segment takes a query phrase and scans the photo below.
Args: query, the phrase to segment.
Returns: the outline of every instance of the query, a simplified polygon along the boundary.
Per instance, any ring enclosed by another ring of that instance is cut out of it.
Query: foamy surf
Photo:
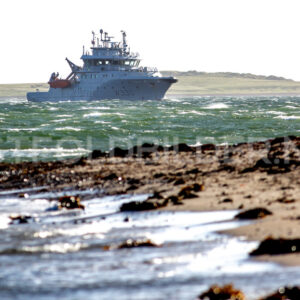
[[[293,116],[295,115],[289,116],[285,115],[281,115],[276,117],[274,118],[276,118],[284,120],[295,120],[300,119],[300,116]]]
[[[204,109],[227,109],[229,106],[227,104],[223,103],[214,103],[212,104],[211,104],[207,106],[204,107]]]
[[[91,299],[150,300],[154,299],[161,300],[168,298],[184,300],[195,299],[200,292],[216,282],[232,282],[253,299],[257,296],[257,285],[260,291],[270,291],[281,284],[298,284],[300,276],[299,269],[287,268],[267,263],[254,262],[248,259],[248,253],[257,246],[257,242],[247,242],[238,238],[217,234],[216,231],[233,228],[246,224],[232,219],[237,211],[203,212],[131,212],[123,213],[119,212],[120,204],[132,201],[143,201],[148,195],[100,197],[97,190],[68,191],[69,195],[79,193],[86,210],[64,211],[47,210],[54,205],[53,199],[57,199],[63,192],[45,192],[32,189],[26,189],[26,198],[17,197],[16,191],[0,195],[0,225],[1,229],[0,242],[0,297],[7,300],[14,299],[17,291],[21,292],[25,299],[40,299],[46,294],[49,299],[58,298],[63,293],[63,298],[69,300],[86,298]],[[119,249],[118,244],[131,239],[151,239],[158,247],[131,248]],[[25,224],[11,224],[8,215],[16,212],[24,213],[34,217]]]

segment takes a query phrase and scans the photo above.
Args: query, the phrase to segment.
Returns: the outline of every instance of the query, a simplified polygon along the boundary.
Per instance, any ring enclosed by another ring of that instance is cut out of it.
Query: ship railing
[[[158,69],[155,67],[139,67],[135,69],[132,69],[135,71],[149,73],[154,73],[158,72]]]
[[[98,53],[96,52],[91,55],[90,53],[86,52],[85,54],[86,56],[93,56],[110,57],[119,57],[134,58],[132,59],[137,58],[139,57],[139,53],[134,53],[132,52],[128,54],[118,53],[113,53],[110,51],[104,51],[100,53]]]
[[[135,58],[139,57],[139,53],[137,52],[132,52],[127,56],[130,58]]]

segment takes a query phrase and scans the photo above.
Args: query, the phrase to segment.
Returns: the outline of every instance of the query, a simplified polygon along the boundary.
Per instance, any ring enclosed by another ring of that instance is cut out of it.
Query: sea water
[[[170,97],[161,101],[126,101],[122,100],[96,101],[77,101],[33,103],[28,101],[24,98],[0,98],[0,161],[49,160],[83,156],[95,149],[106,151],[117,146],[127,149],[135,145],[146,142],[164,145],[171,145],[179,143],[186,143],[190,145],[200,145],[205,143],[226,144],[266,140],[274,137],[300,134],[300,97],[210,97],[191,96],[187,97]]]
[[[156,300],[174,299],[183,300],[194,299],[211,285],[232,283],[247,294],[247,299],[256,299],[284,285],[300,285],[300,268],[286,268],[273,264],[252,261],[247,254],[257,246],[257,242],[248,242],[240,238],[226,236],[216,233],[220,230],[233,228],[244,224],[233,219],[236,211],[220,212],[140,212],[132,213],[118,212],[121,204],[132,200],[141,201],[149,195],[124,195],[103,197],[103,192],[98,190],[46,192],[37,188],[0,193],[0,299],[73,299],[110,299],[133,300],[142,299]],[[228,144],[257,141],[280,136],[300,135],[300,97],[196,97],[174,97],[159,101],[85,101],[48,103],[31,103],[22,98],[0,99],[0,161],[12,162],[61,159],[86,155],[94,149],[108,150],[116,146],[127,148],[146,142],[167,145],[182,143],[200,145],[205,143]],[[86,211],[55,211],[56,200],[64,194],[81,196]],[[151,239],[158,247],[107,250],[107,246],[117,246],[128,239]],[[32,216],[26,224],[9,224],[12,213]],[[25,197],[18,197],[21,192]]]

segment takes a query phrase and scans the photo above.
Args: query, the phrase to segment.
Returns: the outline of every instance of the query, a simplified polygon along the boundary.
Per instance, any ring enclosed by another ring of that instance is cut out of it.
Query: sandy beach
[[[137,1],[53,1],[45,7],[40,1],[2,1],[2,56],[0,85],[0,300],[99,300],[300,300],[300,87],[298,30],[300,1],[164,1],[141,4]],[[69,24],[70,30],[62,30],[62,25]]]
[[[140,204],[132,203],[123,210],[133,210],[154,209],[184,211],[250,210],[256,208],[265,209],[270,213],[255,216],[252,224],[224,232],[228,234],[242,236],[248,239],[261,241],[267,238],[299,239],[300,217],[300,137],[290,136],[252,143],[246,143],[230,146],[218,146],[211,144],[194,147],[183,144],[168,147],[146,144],[126,150],[115,148],[108,153],[95,150],[87,157],[70,160],[51,162],[27,162],[16,164],[0,163],[0,185],[1,191],[31,187],[43,186],[45,190],[60,190],[68,188],[84,189],[94,187],[101,189],[105,195],[124,194],[149,194],[149,199]],[[255,258],[277,262],[289,265],[300,265],[300,255],[297,248],[290,253],[279,255],[260,255]],[[18,197],[25,197],[22,193]]]

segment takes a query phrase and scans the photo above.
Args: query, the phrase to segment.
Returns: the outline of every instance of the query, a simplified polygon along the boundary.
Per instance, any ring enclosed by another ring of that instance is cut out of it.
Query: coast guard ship
[[[163,77],[156,68],[144,67],[140,66],[140,61],[139,54],[131,52],[127,44],[125,31],[121,31],[122,35],[122,42],[116,42],[112,41],[112,37],[101,29],[99,37],[93,33],[91,52],[87,51],[83,48],[83,53],[81,57],[83,61],[83,66],[78,66],[73,63],[67,58],[66,59],[72,71],[66,79],[60,79],[58,73],[52,73],[48,83],[50,87],[48,92],[32,92],[26,94],[29,101],[53,101],[76,100],[90,100],[113,99],[135,100],[162,99],[170,86],[178,80],[172,77]]]

